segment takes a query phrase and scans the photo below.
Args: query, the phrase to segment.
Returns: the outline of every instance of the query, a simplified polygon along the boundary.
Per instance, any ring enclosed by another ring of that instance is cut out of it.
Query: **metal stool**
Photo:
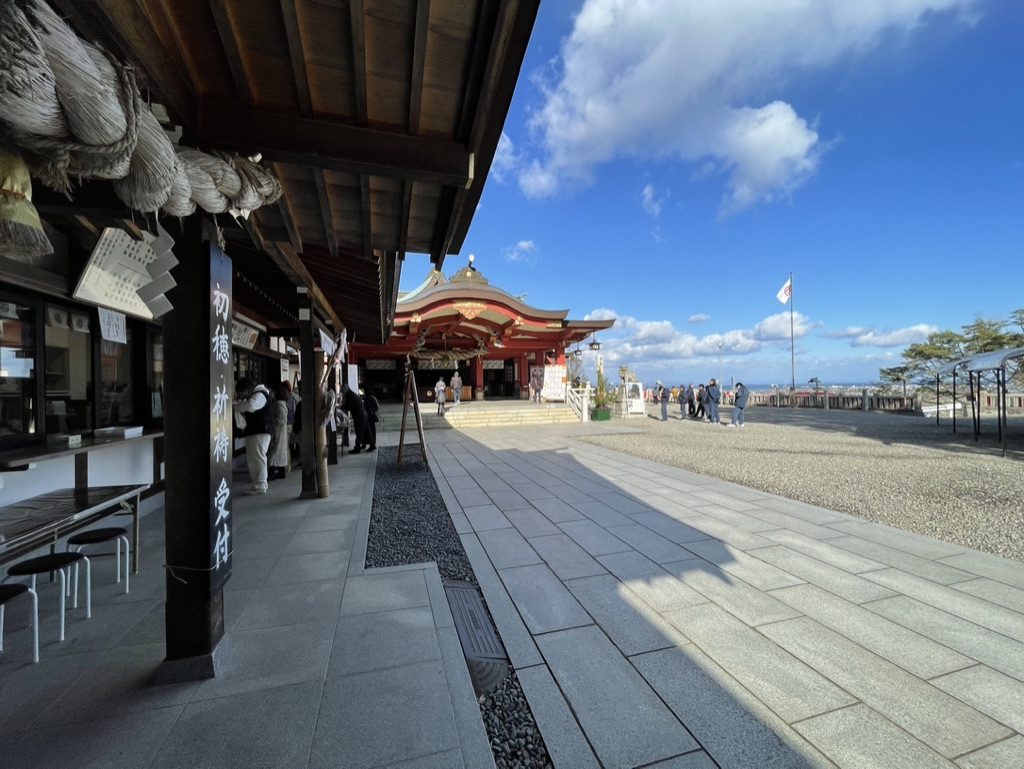
[[[130,545],[127,535],[127,529],[122,527],[108,527],[88,530],[77,533],[68,538],[67,543],[68,552],[80,553],[83,547],[108,542],[112,540],[116,541],[116,582],[121,583],[121,544],[124,543],[124,566],[125,580],[124,593],[129,593],[130,557]],[[74,580],[77,587],[78,567],[76,563]]]
[[[5,605],[22,594],[30,594],[32,601],[33,654],[33,663],[39,663],[39,633],[38,600],[36,591],[21,583],[13,584],[0,584],[0,653],[3,652]]]
[[[65,552],[46,555],[15,563],[8,570],[8,576],[31,576],[31,590],[36,591],[36,575],[55,571],[60,574],[60,641],[65,640],[65,595],[69,580],[71,566],[84,561],[86,568],[86,618],[91,617],[91,566],[88,558],[82,553]],[[76,580],[74,592],[73,609],[78,607],[78,589]]]

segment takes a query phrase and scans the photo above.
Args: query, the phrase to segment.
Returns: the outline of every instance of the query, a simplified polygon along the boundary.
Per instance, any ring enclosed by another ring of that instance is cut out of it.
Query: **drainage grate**
[[[478,696],[489,693],[495,689],[507,675],[508,659],[505,650],[492,625],[479,593],[472,584],[462,581],[445,581],[444,587],[473,684]]]

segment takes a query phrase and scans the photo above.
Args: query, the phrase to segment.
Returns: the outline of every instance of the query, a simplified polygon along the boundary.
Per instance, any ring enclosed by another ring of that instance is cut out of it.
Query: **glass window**
[[[29,442],[25,437],[37,434],[37,418],[36,343],[37,314],[35,309],[15,302],[0,301],[0,449],[13,447]]]
[[[74,311],[51,305],[46,308],[45,332],[45,413],[47,434],[76,433],[92,430],[94,425],[93,414],[92,341],[89,315],[84,311]]]
[[[104,426],[131,424],[133,420],[133,406],[131,376],[131,352],[132,332],[130,327],[127,331],[127,345],[105,340],[101,342],[101,391],[99,425]]]
[[[163,336],[161,331],[150,331],[150,342],[151,346],[149,379],[151,410],[151,418],[156,419],[162,419],[163,415],[162,409],[163,399],[164,366],[163,345]]]

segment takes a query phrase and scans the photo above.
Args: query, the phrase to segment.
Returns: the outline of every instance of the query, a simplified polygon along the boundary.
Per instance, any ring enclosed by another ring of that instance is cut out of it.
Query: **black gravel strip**
[[[463,580],[479,586],[431,472],[414,455],[399,467],[395,466],[398,450],[394,447],[379,447],[365,566],[370,568],[436,561],[442,580]],[[497,769],[550,769],[552,764],[540,733],[514,670],[510,666],[509,673],[495,691],[479,698],[482,717],[492,749]]]

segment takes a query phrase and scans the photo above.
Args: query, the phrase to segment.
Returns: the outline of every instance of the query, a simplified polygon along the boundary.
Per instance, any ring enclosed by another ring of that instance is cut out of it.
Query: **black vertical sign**
[[[233,392],[232,369],[232,264],[230,258],[216,245],[210,243],[210,300],[208,352],[210,356],[210,501],[209,510],[211,551],[210,558],[210,595],[220,590],[230,575],[232,567],[231,468],[233,451],[232,432],[232,396]]]

